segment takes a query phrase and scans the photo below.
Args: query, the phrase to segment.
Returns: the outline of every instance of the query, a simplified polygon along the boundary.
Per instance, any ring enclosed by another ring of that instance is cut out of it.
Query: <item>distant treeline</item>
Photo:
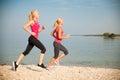
[[[100,34],[88,35],[82,35],[85,36],[93,36],[100,37],[109,38],[113,38],[120,37],[120,34],[111,33],[107,32],[104,32],[106,33]],[[77,34],[76,36],[78,36]]]
[[[111,38],[120,37],[120,34],[118,34],[106,32],[106,33],[103,34],[103,36],[107,38]]]

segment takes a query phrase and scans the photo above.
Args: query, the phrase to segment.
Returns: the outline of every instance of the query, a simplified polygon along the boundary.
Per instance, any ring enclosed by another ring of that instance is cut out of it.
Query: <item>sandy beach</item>
[[[50,71],[37,67],[36,65],[21,65],[19,66],[17,71],[13,71],[11,70],[11,66],[9,65],[0,65],[0,80],[120,80],[120,69],[105,68],[91,67],[84,67],[68,66],[53,66],[52,70],[48,70]]]

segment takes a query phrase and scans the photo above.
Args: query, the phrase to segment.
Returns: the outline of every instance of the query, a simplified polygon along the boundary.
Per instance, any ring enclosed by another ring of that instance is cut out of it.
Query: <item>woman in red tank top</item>
[[[35,46],[41,50],[40,58],[38,64],[39,67],[46,68],[43,63],[44,53],[45,55],[46,49],[45,47],[39,39],[38,41],[38,33],[44,30],[45,28],[43,25],[41,29],[40,30],[40,25],[37,20],[38,20],[39,16],[39,14],[37,10],[34,10],[30,12],[29,17],[29,21],[25,24],[23,28],[24,28],[24,30],[30,34],[30,37],[28,39],[28,44],[25,50],[19,57],[17,61],[13,61],[13,70],[16,71],[19,64],[23,59],[26,55],[28,55],[32,48]],[[29,26],[31,29],[30,31],[28,28]]]
[[[63,20],[60,18],[58,18],[55,23],[54,25],[55,29],[53,30],[51,34],[55,39],[53,43],[54,47],[54,55],[52,59],[50,61],[47,67],[48,70],[51,69],[51,65],[55,62],[55,64],[60,65],[59,62],[60,58],[61,59],[68,54],[68,50],[61,44],[62,40],[65,39],[69,38],[71,36],[69,34],[65,35],[63,35],[63,29],[62,28],[63,24]],[[59,51],[60,51],[64,52],[60,55],[59,56]]]

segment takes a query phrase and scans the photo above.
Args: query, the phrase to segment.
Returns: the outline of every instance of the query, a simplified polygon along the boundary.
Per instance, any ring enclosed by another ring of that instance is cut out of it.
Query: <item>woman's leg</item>
[[[43,67],[41,68],[45,68],[45,66],[43,64],[44,55],[46,51],[46,48],[44,46],[38,39],[34,38],[32,43],[38,48],[42,51],[41,52],[39,58],[38,66]]]
[[[52,65],[56,60],[58,58],[59,52],[59,45],[58,47],[59,44],[55,42],[53,43],[54,47],[54,56],[50,61],[48,64],[48,67]]]
[[[64,57],[65,55],[63,52],[61,55],[60,54],[56,60],[57,61],[58,61]]]
[[[31,50],[33,47],[33,45],[29,43],[27,46],[26,50],[22,53],[16,62],[17,65],[19,65],[19,64],[23,59]]]
[[[18,66],[21,61],[22,61],[25,56],[22,54],[21,54],[16,62],[16,63]]]
[[[23,59],[30,51],[33,47],[32,45],[28,44],[28,45],[25,51],[19,56],[18,60],[13,62],[13,69],[15,72],[19,64]]]
[[[13,69],[15,72],[17,68],[20,63],[26,55],[30,52],[34,45],[33,46],[30,42],[31,37],[30,36],[28,42],[29,40],[29,42],[27,46],[25,51],[20,55],[17,61],[13,61]]]
[[[55,60],[58,61],[68,54],[68,50],[61,44],[60,43],[59,48],[60,50],[64,52],[59,56],[57,56],[59,57]]]
[[[40,57],[39,55],[39,60],[38,64],[41,65],[43,63],[44,55],[46,51],[46,49],[42,43],[38,40],[37,40],[35,44],[35,46],[41,50]]]
[[[47,66],[49,67],[50,66],[54,63],[56,59],[54,58],[52,58],[48,64]]]
[[[39,60],[38,64],[41,65],[43,63],[44,55],[43,53],[40,53]]]

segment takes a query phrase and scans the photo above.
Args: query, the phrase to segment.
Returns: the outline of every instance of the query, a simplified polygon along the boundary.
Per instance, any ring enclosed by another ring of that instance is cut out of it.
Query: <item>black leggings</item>
[[[39,40],[32,36],[30,36],[28,40],[28,44],[25,51],[24,50],[23,55],[26,56],[31,50],[34,46],[35,46],[41,50],[41,53],[45,54],[44,53],[46,52],[46,48],[44,46]]]
[[[66,55],[68,54],[68,50],[60,43],[55,42],[53,43],[54,47],[54,57],[52,57],[56,59],[57,57],[58,59],[59,53],[60,50],[64,52],[65,56]]]

